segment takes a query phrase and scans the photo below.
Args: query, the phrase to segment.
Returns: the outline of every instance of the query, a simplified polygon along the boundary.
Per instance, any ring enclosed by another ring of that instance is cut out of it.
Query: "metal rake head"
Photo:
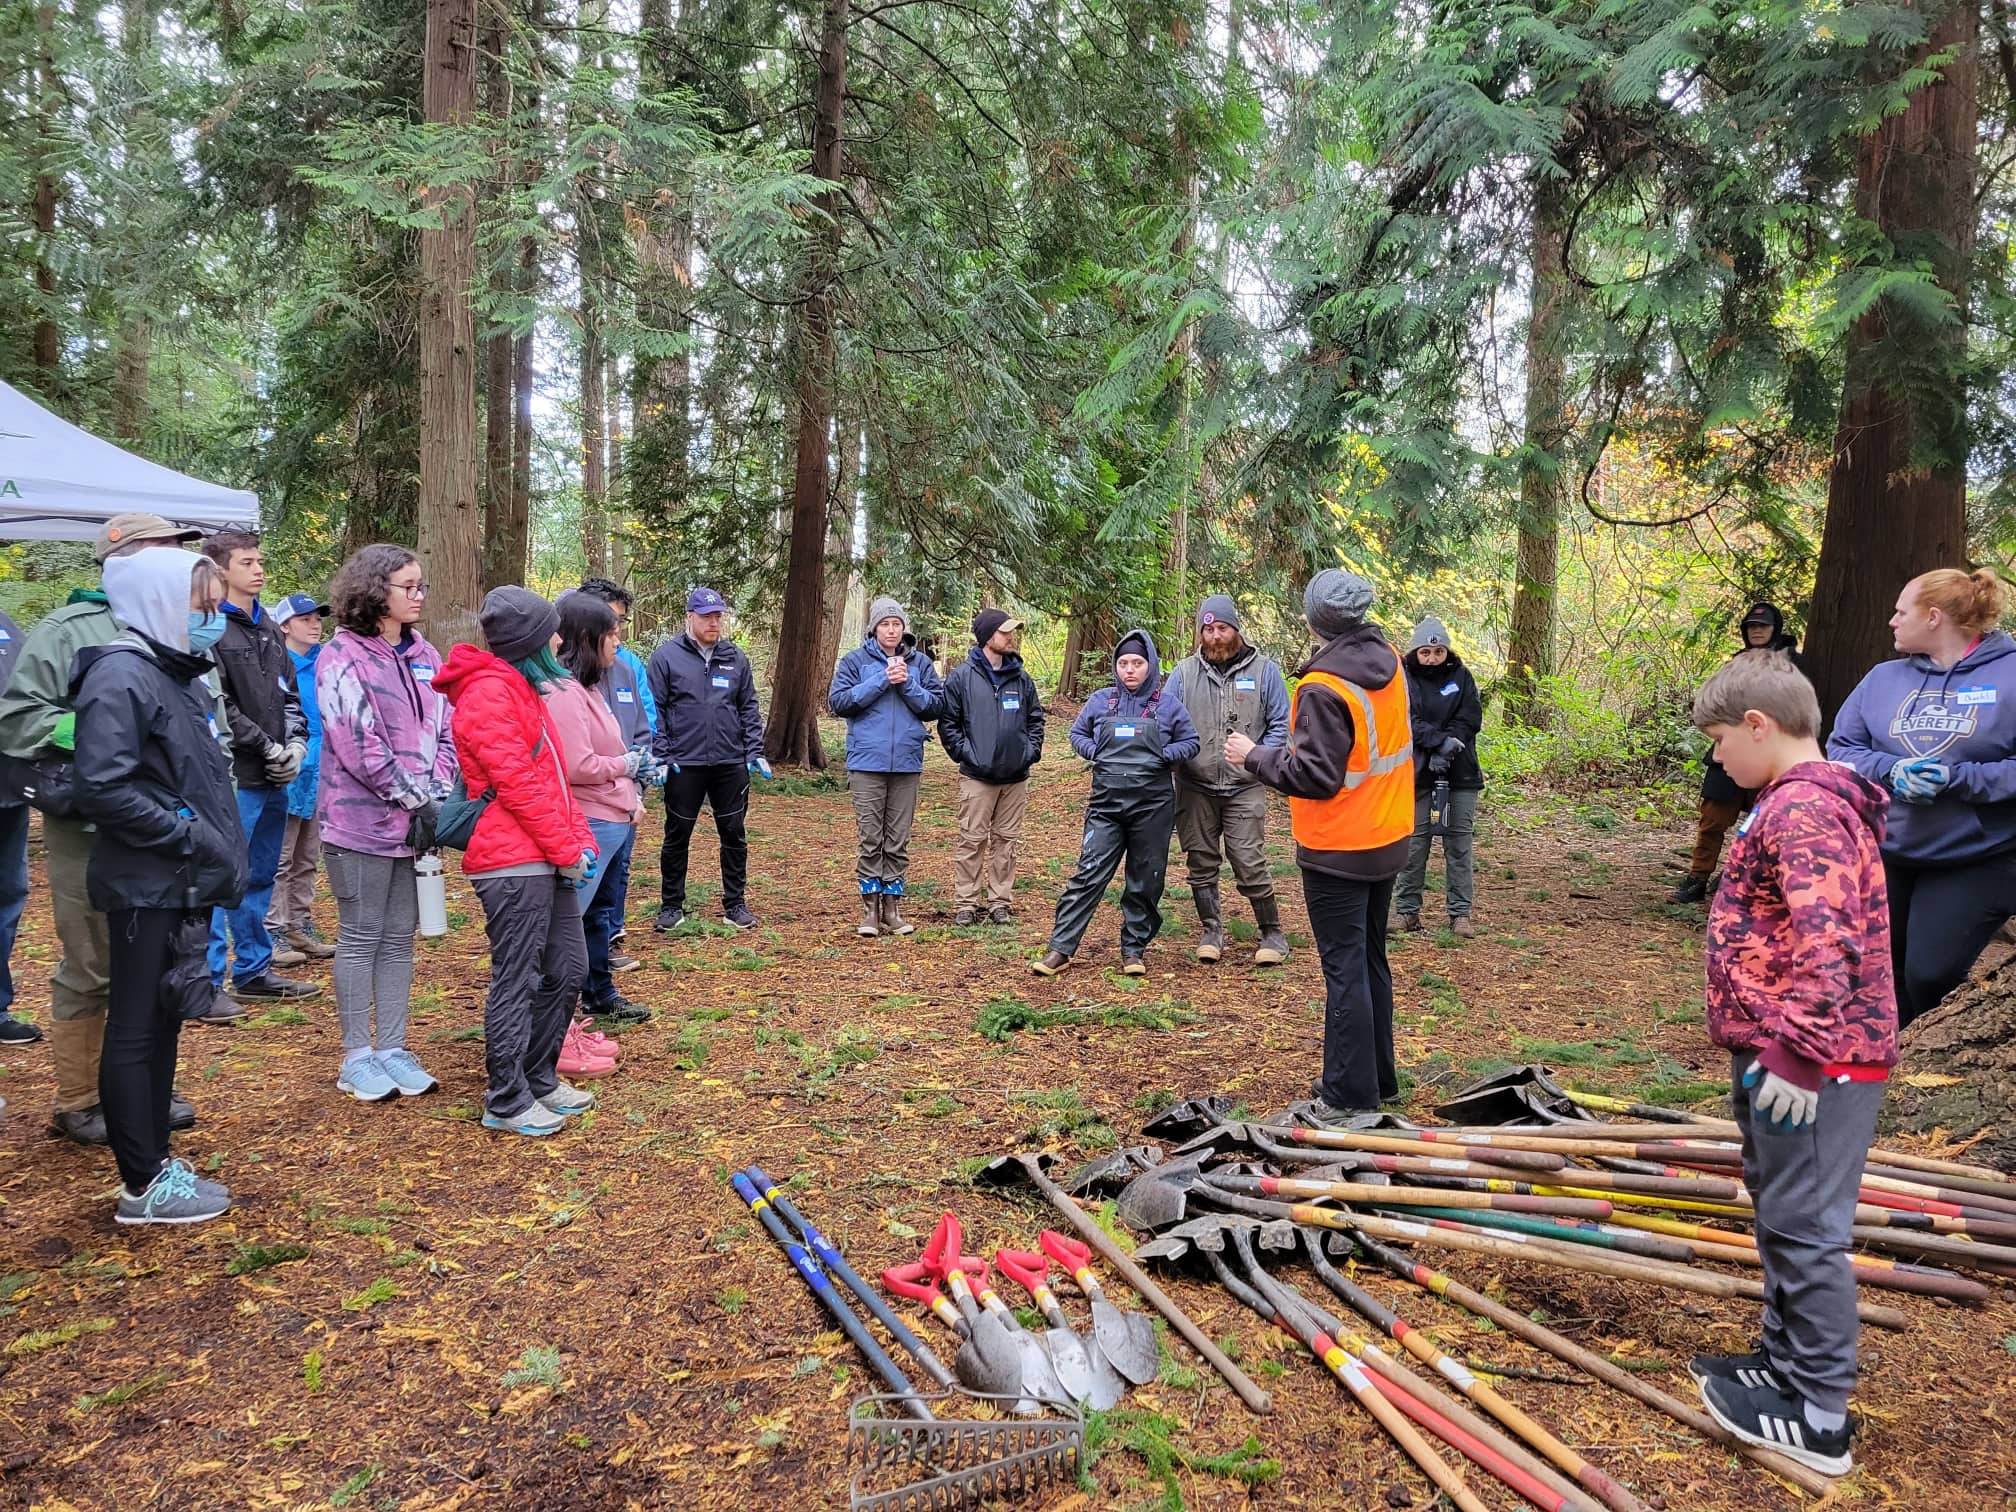
[[[1003,1413],[1003,1421],[960,1420],[939,1415],[932,1421],[918,1421],[903,1408],[904,1397],[877,1393],[857,1399],[850,1410],[847,1459],[857,1467],[850,1482],[850,1512],[954,1512],[987,1501],[1026,1494],[1045,1486],[1074,1483],[1085,1454],[1083,1418],[1077,1409],[1046,1405],[1052,1415],[1034,1419],[1009,1417],[1017,1402],[1014,1397],[958,1392],[923,1397],[936,1415],[943,1406],[979,1401],[991,1402]]]

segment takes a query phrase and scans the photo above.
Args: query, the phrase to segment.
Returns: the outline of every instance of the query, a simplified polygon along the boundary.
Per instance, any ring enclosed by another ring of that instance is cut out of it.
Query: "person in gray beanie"
[[[1374,590],[1361,576],[1328,568],[1314,577],[1305,592],[1305,616],[1323,643],[1302,666],[1290,705],[1290,739],[1282,747],[1262,747],[1238,730],[1224,738],[1226,760],[1251,770],[1261,783],[1287,794],[1306,902],[1323,969],[1326,991],[1322,1076],[1315,1089],[1314,1113],[1323,1120],[1372,1110],[1399,1095],[1392,1029],[1392,984],[1386,944],[1392,886],[1406,859],[1413,825],[1414,785],[1407,688],[1396,649],[1368,618]]]
[[[1398,926],[1407,932],[1422,929],[1421,908],[1436,814],[1440,813],[1446,874],[1445,894],[1450,928],[1462,938],[1472,937],[1474,819],[1484,779],[1475,748],[1483,717],[1476,680],[1450,645],[1448,629],[1432,615],[1419,622],[1403,662],[1408,682],[1411,736],[1416,753],[1414,830],[1408,857],[1394,897]]]
[[[917,649],[906,609],[893,597],[881,596],[872,601],[864,643],[840,659],[829,690],[829,708],[847,722],[847,765],[857,827],[857,881],[863,912],[856,933],[867,938],[883,933],[907,935],[915,929],[901,917],[909,844],[921,778],[927,724],[942,711],[943,685],[930,659]]]
[[[1202,741],[1201,749],[1176,770],[1176,825],[1201,930],[1195,952],[1198,960],[1213,963],[1223,957],[1224,941],[1219,882],[1221,868],[1229,857],[1237,888],[1252,906],[1259,932],[1254,964],[1271,965],[1284,961],[1288,948],[1265,852],[1266,790],[1248,768],[1232,765],[1225,757],[1224,738],[1237,731],[1264,749],[1285,745],[1289,724],[1289,696],[1280,666],[1245,641],[1236,602],[1228,595],[1214,595],[1203,600],[1197,613],[1198,647],[1171,672],[1167,685],[1189,712]]]

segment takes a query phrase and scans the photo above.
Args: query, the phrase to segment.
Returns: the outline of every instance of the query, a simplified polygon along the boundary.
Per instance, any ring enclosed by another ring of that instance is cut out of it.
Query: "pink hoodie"
[[[547,685],[544,694],[550,715],[560,737],[563,761],[574,797],[588,818],[607,822],[635,823],[643,808],[636,783],[624,773],[626,748],[619,727],[600,695],[573,678]]]

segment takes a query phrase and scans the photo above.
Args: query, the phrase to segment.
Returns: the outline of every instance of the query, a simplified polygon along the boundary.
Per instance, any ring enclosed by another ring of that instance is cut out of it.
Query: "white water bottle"
[[[420,935],[429,938],[445,936],[449,929],[446,907],[446,895],[443,863],[438,853],[431,851],[416,857],[414,867]]]

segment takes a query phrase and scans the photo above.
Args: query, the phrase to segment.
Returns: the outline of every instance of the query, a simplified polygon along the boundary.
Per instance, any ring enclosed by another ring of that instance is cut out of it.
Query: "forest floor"
[[[1099,915],[1076,968],[1051,982],[1027,973],[1076,845],[1085,778],[1057,762],[1038,769],[1012,929],[950,927],[955,776],[934,747],[913,844],[912,938],[857,940],[850,807],[838,783],[760,785],[751,810],[754,934],[652,935],[656,867],[647,859],[633,882],[631,948],[650,963],[621,984],[660,1016],[624,1037],[625,1061],[594,1114],[549,1140],[514,1140],[479,1128],[484,937],[473,894],[451,879],[452,935],[424,944],[412,1044],[444,1083],[437,1095],[366,1107],[334,1092],[339,1043],[328,996],[184,1036],[182,1087],[201,1113],[178,1152],[234,1189],[228,1218],[196,1229],[136,1233],[113,1225],[111,1160],[46,1136],[47,1048],[8,1048],[0,1076],[0,1505],[50,1508],[754,1508],[846,1505],[846,1404],[873,1382],[724,1182],[729,1170],[759,1161],[868,1274],[913,1257],[941,1211],[956,1208],[978,1249],[1032,1244],[1048,1209],[966,1183],[981,1157],[1040,1146],[1074,1159],[1124,1141],[1171,1098],[1222,1092],[1262,1113],[1307,1095],[1318,1056],[1321,980],[1279,812],[1272,849],[1296,949],[1285,968],[1254,969],[1246,942],[1215,968],[1191,959],[1195,925],[1173,864],[1169,919],[1144,980],[1118,976],[1114,910]],[[1716,1096],[1723,1065],[1701,1028],[1699,911],[1665,905],[1684,820],[1639,795],[1521,795],[1497,788],[1480,816],[1478,938],[1395,938],[1399,1052],[1421,1117],[1442,1091],[1507,1060],[1544,1060],[1588,1087],[1674,1101]],[[1211,1286],[1182,1280],[1172,1292],[1274,1395],[1272,1416],[1252,1416],[1184,1346],[1102,1426],[1088,1479],[1029,1501],[1037,1507],[1428,1507],[1428,1486],[1310,1358]],[[1911,1316],[1909,1334],[1864,1333],[1857,1471],[1835,1493],[1841,1503],[1931,1512],[2016,1505],[2016,1293],[1978,1310],[1882,1292]],[[1636,1365],[1689,1402],[1688,1354],[1748,1347],[1755,1309],[1602,1280],[1449,1257],[1449,1271]],[[1801,1504],[1794,1493],[1607,1388],[1511,1381],[1507,1392],[1659,1508],[1754,1511]],[[1551,1362],[1453,1308],[1378,1276],[1361,1280],[1476,1361],[1543,1367]],[[25,1011],[41,1016],[56,943],[39,893],[15,961]],[[997,999],[1086,1010],[1095,1023],[982,1037],[975,1019]],[[716,888],[700,886],[694,915],[716,925]],[[703,822],[695,876],[717,877]],[[640,849],[655,857],[656,807]]]

